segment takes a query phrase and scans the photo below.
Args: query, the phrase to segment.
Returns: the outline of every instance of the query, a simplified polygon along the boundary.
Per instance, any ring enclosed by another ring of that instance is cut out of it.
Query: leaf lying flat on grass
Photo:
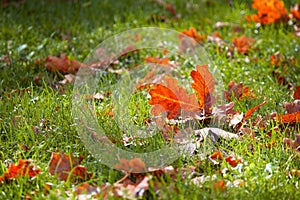
[[[73,180],[77,178],[79,178],[85,180],[91,178],[92,174],[88,173],[86,167],[79,165],[83,158],[84,157],[80,157],[76,160],[71,153],[71,156],[70,156],[61,152],[58,154],[54,152],[52,152],[51,158],[48,166],[50,174],[53,175],[57,175],[60,180],[62,180],[67,181],[68,179]]]
[[[40,169],[36,169],[34,165],[30,163],[32,161],[19,159],[18,162],[17,166],[13,163],[10,164],[8,170],[8,172],[5,172],[0,178],[0,182],[8,181],[9,180],[27,176],[31,178],[33,178],[41,172],[41,170]]]

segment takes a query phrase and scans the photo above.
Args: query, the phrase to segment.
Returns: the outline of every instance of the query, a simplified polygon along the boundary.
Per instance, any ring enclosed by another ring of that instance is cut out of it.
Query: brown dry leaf
[[[291,103],[287,102],[284,103],[284,108],[286,109],[287,113],[291,114],[297,112],[299,112],[300,110],[300,100],[295,100],[295,101]]]
[[[48,167],[49,171],[51,175],[57,175],[60,180],[62,180],[67,181],[68,179],[73,180],[79,178],[85,180],[91,178],[92,174],[88,173],[86,167],[79,165],[83,158],[84,157],[80,157],[76,160],[71,153],[71,156],[70,156],[61,152],[58,154],[54,152],[52,152],[51,158]]]
[[[256,98],[256,95],[250,90],[248,86],[243,86],[243,83],[236,84],[234,81],[230,81],[228,85],[228,90],[226,91],[224,91],[225,99],[228,101],[230,101],[232,97],[238,98],[240,100],[245,97],[246,98]]]
[[[174,119],[184,112],[185,116],[192,116],[200,111],[198,103],[194,94],[187,94],[187,91],[183,87],[179,86],[176,79],[169,77],[165,77],[166,86],[159,84],[155,84],[151,89],[149,93],[151,95],[151,99],[149,100],[149,104],[154,106],[151,111],[153,115],[157,116],[162,113],[167,113],[167,119]]]
[[[296,134],[295,137],[296,135],[296,140],[293,140],[289,138],[284,138],[283,140],[283,144],[287,146],[291,149],[297,149],[299,151],[298,147],[300,146],[300,134]]]
[[[126,199],[134,199],[140,197],[142,197],[145,191],[148,190],[149,186],[149,180],[152,179],[147,176],[143,176],[145,177],[139,179],[136,183],[130,182],[132,181],[127,181],[125,180],[123,184],[117,183],[114,184],[113,189],[114,197],[120,197]]]
[[[8,181],[12,179],[16,179],[20,177],[24,177],[27,176],[31,178],[32,178],[36,177],[41,171],[40,169],[36,169],[34,165],[33,164],[32,165],[30,160],[27,160],[19,159],[17,165],[16,165],[13,163],[10,164],[8,168],[8,172],[4,172],[3,176],[0,177],[0,182]]]
[[[145,171],[147,168],[145,163],[139,158],[134,158],[130,160],[129,161],[124,158],[121,158],[120,161],[121,162],[117,164],[113,167],[116,169],[125,171],[127,173],[140,173],[145,172]]]
[[[60,57],[53,56],[49,56],[46,58],[45,65],[46,69],[51,72],[59,72],[63,74],[67,74],[70,73],[75,74],[78,70],[81,67],[85,66],[84,64],[79,62],[75,60],[70,60],[65,54],[61,54]]]

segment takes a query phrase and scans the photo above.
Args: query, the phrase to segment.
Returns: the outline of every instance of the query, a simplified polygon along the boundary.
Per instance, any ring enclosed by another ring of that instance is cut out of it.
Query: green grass
[[[299,64],[300,38],[293,35],[293,27],[286,25],[258,27],[253,23],[247,23],[244,16],[254,12],[250,8],[251,3],[244,1],[233,1],[232,7],[221,1],[199,1],[198,7],[188,7],[186,2],[192,5],[193,1],[175,1],[174,5],[182,17],[178,20],[173,19],[171,14],[155,2],[143,0],[139,1],[130,0],[122,1],[94,1],[28,1],[24,4],[12,5],[6,8],[0,8],[0,57],[6,56],[8,61],[0,60],[0,176],[4,173],[9,163],[22,159],[32,159],[34,164],[43,171],[34,180],[24,177],[0,185],[0,199],[24,199],[28,194],[34,199],[52,199],[67,198],[66,190],[72,191],[73,183],[60,181],[57,177],[49,175],[47,167],[52,152],[62,151],[66,153],[72,153],[76,156],[84,155],[83,165],[94,175],[89,182],[98,185],[108,182],[112,184],[124,176],[121,172],[109,168],[98,162],[85,148],[76,130],[76,125],[72,116],[72,85],[65,85],[60,88],[55,87],[62,78],[62,74],[54,74],[46,71],[44,64],[37,64],[36,60],[52,55],[57,56],[64,52],[68,57],[83,62],[87,55],[101,42],[113,35],[132,28],[156,26],[181,31],[193,26],[201,33],[210,34],[216,31],[228,42],[219,53],[216,45],[205,42],[204,47],[211,59],[219,67],[225,87],[231,81],[242,82],[253,90],[257,98],[250,100],[234,101],[236,110],[243,113],[265,100],[269,102],[256,112],[263,116],[273,112],[284,113],[283,103],[292,101],[292,91],[276,82],[272,76],[272,72],[275,68],[270,63],[270,56],[279,50],[284,56],[295,58],[297,62],[294,66],[288,66],[284,75],[287,80],[295,85],[300,85]],[[212,164],[207,159],[201,160],[199,154],[189,157],[182,156],[171,165],[177,168],[196,166],[196,175],[182,179],[168,176],[161,178],[153,178],[150,182],[150,188],[143,198],[178,199],[295,199],[299,196],[299,177],[287,177],[288,172],[294,169],[300,169],[300,161],[295,152],[283,148],[282,140],[291,133],[298,133],[300,129],[288,127],[273,135],[271,139],[266,137],[267,130],[279,124],[268,123],[265,130],[255,130],[259,141],[247,137],[243,142],[233,141],[221,141],[209,150],[231,152],[244,159],[240,169],[233,168],[224,161],[218,166]],[[249,51],[250,63],[242,61],[247,56],[235,54],[233,59],[227,58],[225,48],[230,47],[231,39],[244,34],[255,39],[255,48]],[[129,103],[129,121],[133,117],[133,122],[140,125],[148,118],[150,107],[144,94],[134,94]],[[126,150],[119,141],[124,132],[111,122],[110,118],[102,114],[112,102],[109,97],[106,101],[96,103],[98,119],[109,135],[116,139],[118,145]],[[209,176],[216,175],[216,180],[223,180],[227,183],[240,178],[247,184],[243,187],[227,187],[225,191],[219,191],[213,188],[210,180],[202,184],[192,184],[191,179],[202,175]],[[164,142],[161,135],[145,141],[147,147],[130,145],[130,150],[138,152],[157,148]],[[215,30],[214,26],[217,21],[229,22],[243,28],[242,33],[234,33],[229,26]],[[53,183],[49,195],[43,192],[45,183]],[[183,78],[191,72],[184,69],[179,71]],[[216,171],[228,168],[227,174],[223,176]],[[272,148],[265,148],[273,140],[277,141]],[[264,169],[270,165],[272,170],[272,176]],[[112,82],[118,79],[113,75],[107,79]],[[133,57],[134,62],[141,63],[140,57]],[[295,1],[287,1],[286,6],[294,5]],[[154,182],[160,189],[158,193],[155,192]],[[38,76],[40,80],[39,85],[34,79]],[[161,16],[165,16],[166,20],[161,22]],[[123,59],[121,65],[128,67]],[[138,101],[140,107],[135,107]],[[24,150],[24,145],[29,148]]]

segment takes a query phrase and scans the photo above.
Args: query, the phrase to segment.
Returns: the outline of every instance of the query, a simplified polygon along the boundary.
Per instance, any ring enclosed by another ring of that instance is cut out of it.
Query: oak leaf
[[[41,170],[40,169],[36,169],[34,165],[28,160],[24,160],[20,159],[18,160],[18,164],[16,165],[13,163],[10,164],[8,168],[8,172],[4,172],[3,176],[0,177],[0,182],[7,181],[12,179],[16,179],[16,178],[28,176],[28,177],[33,178],[41,172]]]
[[[167,119],[174,119],[183,114],[186,116],[190,116],[200,111],[198,103],[194,94],[187,94],[187,91],[183,87],[179,86],[176,79],[167,76],[164,80],[166,82],[166,86],[161,84],[155,84],[151,89],[149,93],[151,95],[151,99],[149,100],[149,104],[154,106],[151,111],[152,114],[156,116],[162,113],[167,112]]]
[[[62,180],[67,181],[68,179],[73,180],[77,178],[85,180],[91,178],[92,174],[91,174],[87,172],[87,168],[81,165],[80,164],[83,158],[82,156],[77,159],[76,160],[72,154],[70,156],[62,152],[58,153],[52,152],[51,158],[48,167],[49,171],[51,175],[57,175],[60,180]]]

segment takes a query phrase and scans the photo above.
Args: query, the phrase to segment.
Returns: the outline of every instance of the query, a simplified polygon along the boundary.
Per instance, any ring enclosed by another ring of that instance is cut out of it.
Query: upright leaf
[[[169,77],[164,79],[166,86],[161,84],[156,84],[151,88],[150,92],[151,98],[149,104],[154,106],[151,111],[152,114],[156,116],[162,113],[167,112],[167,119],[172,119],[176,118],[183,113],[187,116],[190,116],[199,111],[199,105],[194,94],[187,94],[187,91],[183,87],[179,86],[177,80],[173,78]]]
[[[191,77],[192,77],[194,81],[191,85],[194,90],[195,90],[197,98],[200,100],[200,108],[204,108],[206,113],[207,112],[211,112],[210,108],[215,102],[215,98],[214,98],[212,93],[214,92],[214,85],[215,83],[212,75],[209,71],[208,69],[208,65],[199,66],[198,64],[195,71],[194,69],[191,73]]]

